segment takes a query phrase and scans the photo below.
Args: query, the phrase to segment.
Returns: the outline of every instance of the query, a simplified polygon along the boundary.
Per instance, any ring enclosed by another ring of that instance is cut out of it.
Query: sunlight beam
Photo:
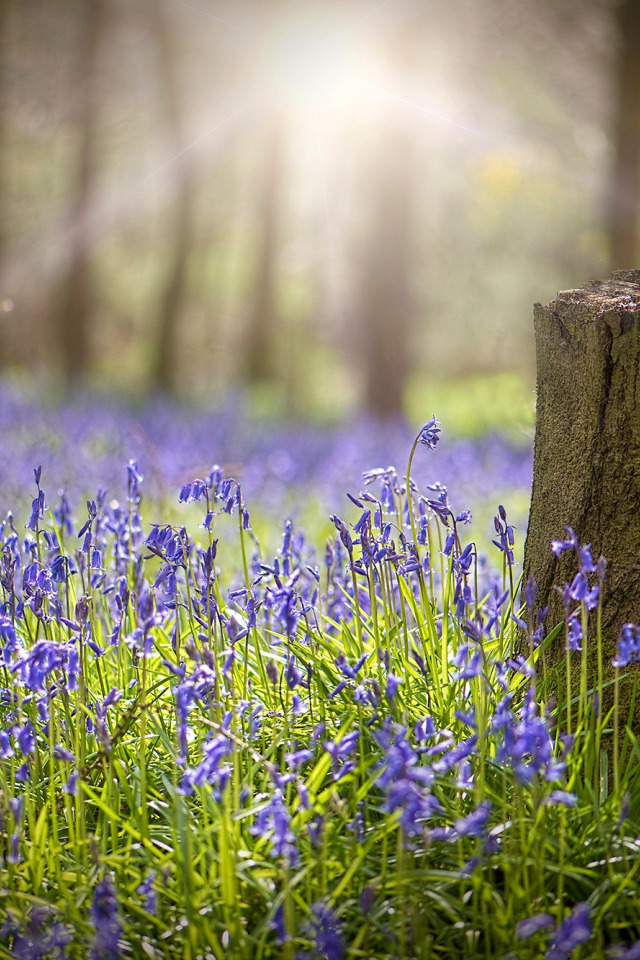
[[[452,119],[445,115],[432,110],[417,102],[396,94],[384,88],[370,82],[362,81],[358,81],[359,85],[381,96],[405,105],[425,115],[471,134],[488,142],[495,144],[501,143],[501,141],[481,131]]]

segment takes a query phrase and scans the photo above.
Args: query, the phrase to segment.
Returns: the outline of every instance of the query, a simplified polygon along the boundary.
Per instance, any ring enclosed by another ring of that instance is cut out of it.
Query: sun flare
[[[325,16],[307,14],[280,23],[270,36],[265,51],[265,66],[267,75],[273,85],[274,94],[285,110],[298,114],[308,111],[332,113],[345,113],[353,104],[358,82],[364,72],[364,57],[356,37],[340,27],[339,23]]]

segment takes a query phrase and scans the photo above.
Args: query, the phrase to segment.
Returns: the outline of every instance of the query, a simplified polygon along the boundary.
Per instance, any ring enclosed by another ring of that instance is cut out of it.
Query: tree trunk
[[[371,154],[372,172],[369,205],[371,216],[359,273],[358,322],[364,371],[364,409],[379,419],[386,419],[402,415],[404,410],[404,393],[410,365],[411,331],[413,308],[410,286],[413,272],[413,244],[412,215],[413,186],[410,171],[411,144],[403,133],[386,128]]]
[[[609,222],[612,269],[631,269],[638,266],[640,210],[640,2],[636,0],[621,0],[618,10],[619,44],[617,87],[617,113],[614,132],[614,147],[615,151],[611,185],[609,192]]]
[[[193,242],[194,216],[193,163],[188,155],[181,155],[172,165],[175,196],[172,227],[173,247],[167,271],[164,293],[160,307],[154,368],[152,374],[153,386],[158,391],[174,393],[180,377],[176,360],[179,323],[185,297],[189,255]],[[187,145],[176,65],[176,57],[169,24],[163,0],[149,0],[159,54],[167,130],[172,152],[180,155]]]
[[[85,376],[88,368],[90,326],[93,304],[90,249],[90,222],[96,175],[98,150],[95,125],[95,66],[106,9],[105,0],[82,0],[82,21],[77,49],[78,57],[75,95],[78,99],[78,126],[80,142],[75,189],[70,222],[71,245],[68,270],[64,281],[58,317],[58,337],[64,375],[68,385],[78,384]]]
[[[537,359],[537,417],[532,498],[525,551],[524,583],[532,574],[538,586],[536,609],[550,607],[547,630],[565,619],[561,595],[554,587],[571,583],[576,572],[576,555],[570,550],[557,557],[551,551],[551,541],[565,539],[565,524],[573,528],[580,544],[591,544],[594,559],[604,555],[608,564],[604,588],[602,620],[607,663],[612,657],[622,623],[640,620],[640,270],[615,272],[610,280],[588,282],[583,289],[562,292],[546,307],[536,303],[534,312]],[[559,638],[555,652],[565,647]]]
[[[275,106],[268,120],[263,158],[259,176],[257,209],[259,214],[258,235],[258,248],[252,297],[246,335],[245,376],[250,383],[271,380],[275,373],[275,348],[274,343],[277,331],[277,294],[276,277],[284,176],[284,130],[278,110]]]
[[[369,171],[365,204],[368,222],[364,224],[366,232],[359,261],[356,319],[364,378],[363,404],[366,411],[379,419],[396,418],[404,413],[405,388],[411,366],[414,307],[412,287],[415,264],[415,230],[416,176],[414,118],[407,116],[402,106],[390,101],[381,106],[367,159]],[[425,14],[418,3],[409,3],[400,11],[385,41],[385,49],[391,70],[402,70],[410,75],[423,54],[415,39],[420,36]]]
[[[7,117],[8,107],[6,98],[8,85],[6,76],[8,52],[9,0],[0,0],[0,277],[1,277],[7,243],[6,217],[7,175]],[[5,368],[9,363],[5,325],[8,321],[7,312],[4,306],[6,295],[4,290],[0,286],[0,369]]]

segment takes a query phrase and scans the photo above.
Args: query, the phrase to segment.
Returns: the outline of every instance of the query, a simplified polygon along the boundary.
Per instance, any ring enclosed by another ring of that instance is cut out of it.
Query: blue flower
[[[591,929],[590,908],[588,902],[581,902],[575,906],[572,912],[560,925],[552,937],[547,951],[545,955],[545,960],[566,960],[577,946],[588,942],[591,937]]]
[[[401,678],[390,672],[387,677],[387,684],[385,694],[386,697],[389,702],[393,701],[396,696],[398,688],[403,682]]]
[[[311,906],[312,918],[309,929],[317,953],[325,960],[342,960],[345,955],[345,942],[335,913],[325,903],[316,903]]]
[[[155,876],[155,871],[151,870],[147,874],[141,883],[137,886],[137,893],[144,898],[144,910],[154,916],[157,914],[157,895],[154,888]]]
[[[559,557],[566,551],[578,548],[578,540],[576,535],[572,528],[566,525],[565,529],[567,536],[567,540],[561,541],[552,541],[551,545],[551,549],[555,556]]]
[[[638,941],[626,949],[622,947],[615,949],[615,952],[611,952],[610,957],[614,960],[640,960],[640,941]]]
[[[291,819],[280,789],[276,789],[268,803],[259,811],[254,825],[249,828],[250,833],[270,840],[272,845],[271,855],[275,857],[283,857],[292,867],[299,862],[299,854],[296,844],[296,839],[290,827]]]
[[[435,448],[440,439],[439,435],[441,432],[440,428],[437,426],[438,422],[434,416],[422,427],[418,436],[419,442],[431,449]]]
[[[618,641],[616,656],[612,660],[612,665],[617,668],[626,667],[631,663],[640,660],[640,628],[633,624],[627,623],[622,627]]]
[[[568,806],[573,806],[577,805],[578,799],[575,794],[562,790],[554,790],[543,801],[545,805],[562,804]]]
[[[542,930],[548,930],[554,928],[554,923],[553,919],[549,914],[543,913],[538,913],[519,922],[516,928],[516,938],[519,940],[524,940],[529,938]]]
[[[122,927],[118,912],[118,903],[114,883],[108,875],[95,886],[92,903],[89,912],[94,931],[91,953],[91,960],[116,960],[121,955],[119,941],[122,931]]]
[[[454,826],[456,833],[460,836],[480,837],[485,833],[487,824],[491,813],[491,802],[487,800],[481,802],[477,808],[472,813],[465,817],[455,821]]]

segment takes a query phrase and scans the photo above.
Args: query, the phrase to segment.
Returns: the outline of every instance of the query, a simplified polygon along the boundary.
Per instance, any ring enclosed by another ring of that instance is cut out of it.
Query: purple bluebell
[[[583,632],[580,619],[578,616],[573,616],[568,621],[567,626],[568,630],[567,635],[567,639],[568,649],[571,651],[582,651],[581,641],[583,640]]]
[[[518,940],[525,940],[541,931],[553,929],[554,925],[554,920],[549,914],[543,913],[538,913],[519,922],[516,928],[516,936]]]
[[[591,908],[587,902],[581,902],[575,906],[571,913],[562,922],[552,936],[544,960],[566,960],[578,946],[590,942],[592,929],[591,922]]]
[[[492,807],[490,801],[486,800],[481,802],[475,810],[465,817],[457,819],[454,823],[454,829],[459,836],[481,837],[485,833],[490,816]]]
[[[282,902],[277,906],[270,924],[275,933],[275,938],[277,946],[281,946],[289,941],[290,937],[286,929],[286,922],[284,905]]]
[[[146,912],[154,916],[157,914],[157,894],[154,886],[156,877],[155,871],[151,870],[146,875],[142,881],[138,886],[136,892],[144,899],[144,908]]]
[[[309,925],[309,933],[314,945],[317,955],[325,960],[343,960],[346,948],[344,937],[342,934],[338,920],[333,910],[325,903],[317,902],[311,906],[312,919]]]
[[[483,655],[481,647],[477,644],[465,643],[460,645],[458,649],[451,659],[452,665],[460,668],[453,675],[453,679],[457,681],[471,679],[482,675],[483,669]]]
[[[130,459],[127,468],[128,492],[128,497],[131,503],[137,504],[140,500],[140,486],[144,479],[143,475],[139,471],[137,461]]]
[[[583,545],[578,547],[578,559],[580,572],[586,575],[590,573],[596,572],[597,568],[593,560],[590,545]]]
[[[531,573],[524,587],[524,595],[527,608],[532,611],[534,606],[535,600],[538,590],[537,584],[533,575]]]
[[[296,838],[291,829],[291,818],[280,789],[275,789],[269,801],[257,814],[254,825],[249,828],[251,834],[271,840],[271,854],[275,857],[282,857],[292,866],[299,862],[299,854],[296,844]]]
[[[362,912],[367,917],[372,911],[375,901],[377,888],[375,883],[370,883],[364,887],[360,897],[360,904]]]
[[[638,941],[627,948],[620,946],[615,947],[607,954],[612,960],[640,960],[640,941]]]
[[[392,702],[395,698],[399,687],[403,682],[402,678],[392,673],[387,674],[387,681],[385,695],[388,701]]]
[[[553,748],[553,740],[546,719],[539,715],[534,688],[530,688],[527,692],[523,706],[520,711],[520,721],[512,726],[507,724],[504,728],[504,743],[500,748],[498,756],[500,760],[507,760],[512,764],[514,772],[518,780],[529,783],[537,776],[541,776],[548,781],[557,783],[566,767],[565,760],[554,757]]]
[[[634,662],[640,661],[640,628],[634,624],[628,623],[623,625],[618,640],[616,655],[612,660],[612,665],[617,668],[625,667]]]
[[[554,805],[559,804],[567,806],[576,806],[578,802],[578,798],[575,794],[562,790],[554,790],[542,801],[546,805]]]
[[[578,540],[576,535],[572,528],[566,525],[565,530],[567,535],[567,539],[563,541],[557,540],[551,542],[551,549],[556,557],[560,557],[564,552],[578,548]]]
[[[353,541],[347,526],[337,515],[331,515],[329,519],[333,522],[339,534],[341,540],[350,557],[353,555]]]
[[[502,505],[499,506],[499,516],[494,517],[494,526],[495,530],[498,535],[498,539],[491,542],[503,553],[506,561],[511,566],[514,561],[513,549],[515,540],[513,526],[507,523],[506,511]]]
[[[438,421],[434,415],[421,429],[418,438],[419,442],[431,449],[434,449],[439,441],[441,430],[438,426]]]
[[[115,887],[110,877],[106,875],[95,887],[89,914],[93,929],[93,937],[91,949],[91,960],[116,960],[121,956],[120,941],[122,930]]]
[[[79,771],[76,770],[71,773],[68,779],[62,788],[64,792],[70,796],[75,796],[77,792],[77,788],[79,777],[80,776]]]
[[[200,479],[196,479],[182,486],[179,497],[179,502],[187,503],[199,501],[207,497],[209,488],[208,482]]]

